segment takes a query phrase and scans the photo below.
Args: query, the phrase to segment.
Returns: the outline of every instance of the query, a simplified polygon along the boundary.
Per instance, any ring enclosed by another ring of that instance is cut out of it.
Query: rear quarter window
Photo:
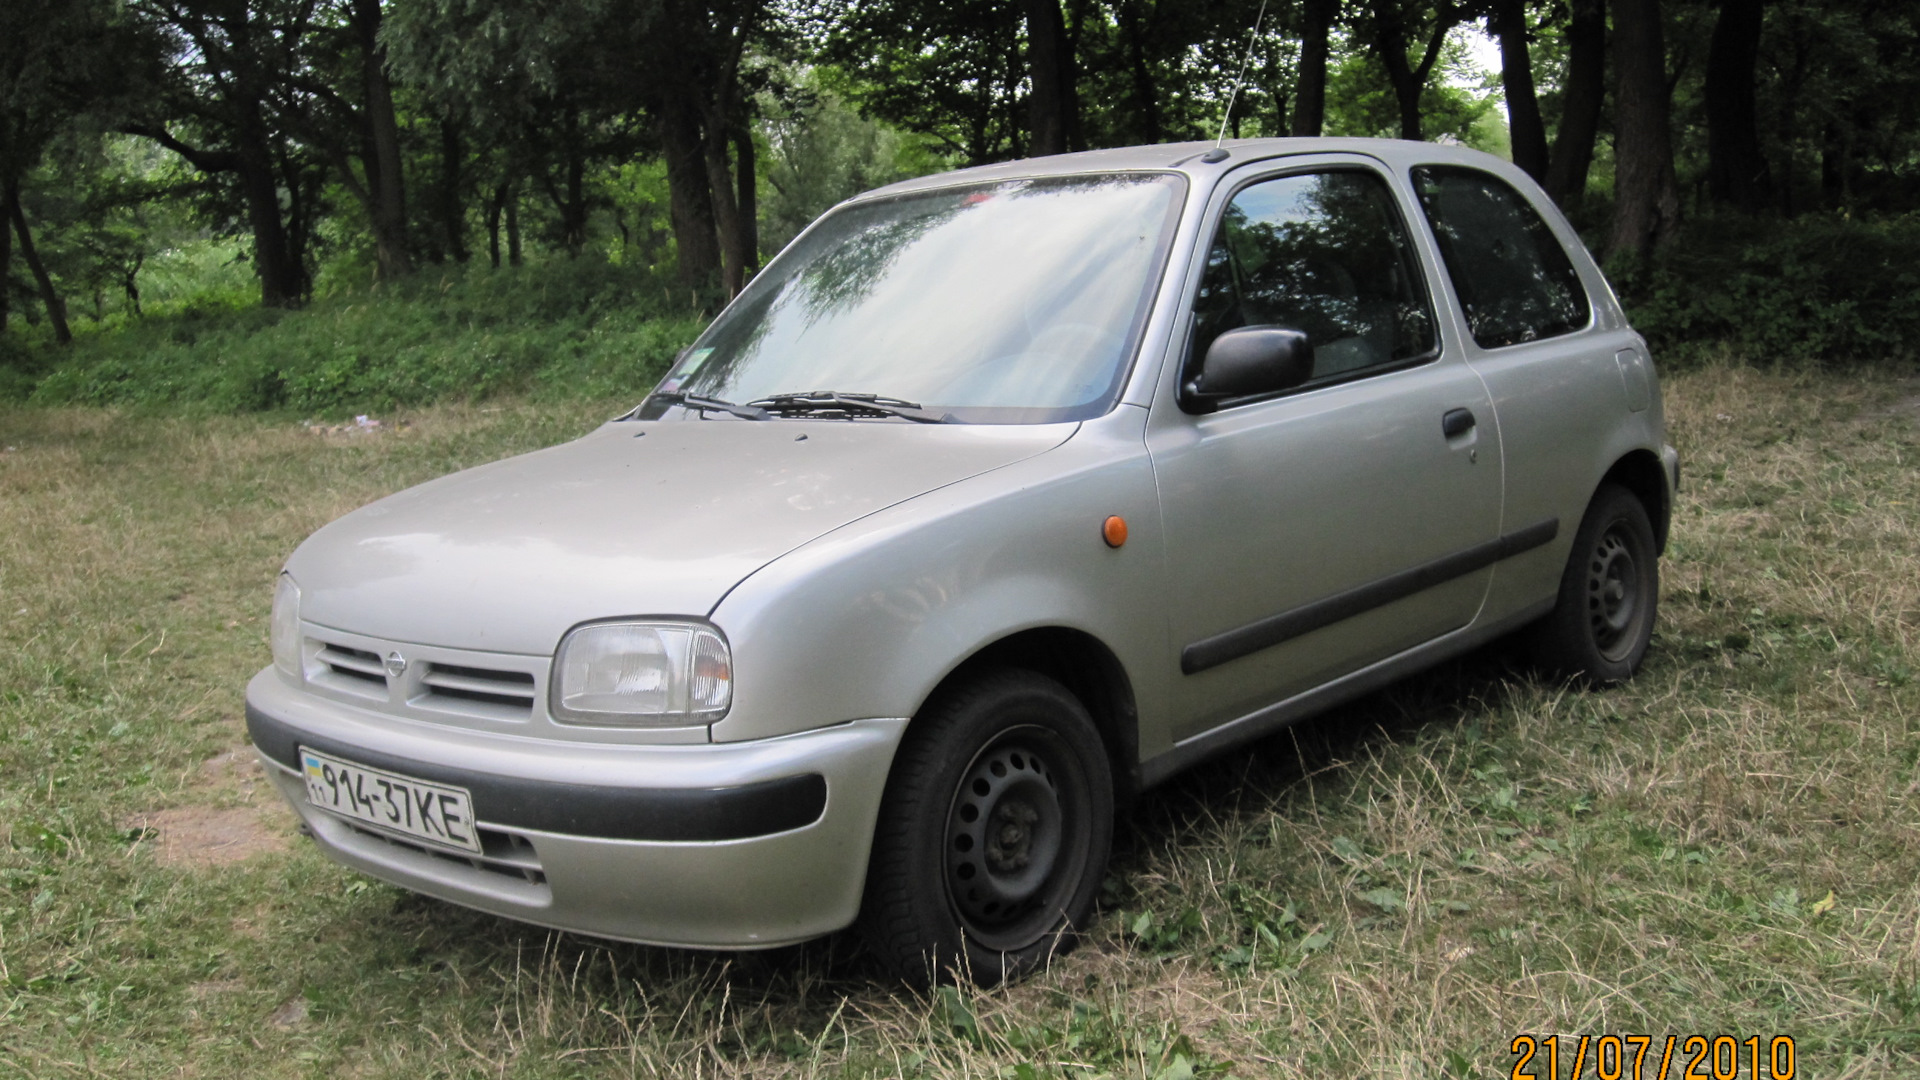
[[[1428,166],[1412,170],[1413,182],[1427,220],[1431,226],[1473,338],[1482,348],[1493,348],[1562,335],[1586,327],[1590,317],[1590,301],[1564,248],[1529,202],[1512,187],[1490,174],[1462,167]]]

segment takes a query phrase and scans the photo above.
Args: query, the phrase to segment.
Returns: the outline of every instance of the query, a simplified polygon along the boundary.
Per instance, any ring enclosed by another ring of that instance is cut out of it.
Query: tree
[[[311,63],[305,53],[315,42],[314,6],[301,0],[257,0],[244,4],[213,0],[137,0],[127,8],[144,29],[164,43],[165,59],[152,96],[129,113],[122,130],[151,139],[208,176],[230,178],[253,240],[253,261],[265,306],[294,307],[304,301],[312,281],[306,258],[312,218],[319,210],[316,189],[317,155],[295,137],[295,120],[310,89],[295,82]]]
[[[1058,0],[1023,0],[1026,31],[1027,68],[1031,87],[1028,100],[1030,141],[1029,152],[1036,156],[1064,153],[1077,142],[1077,99],[1073,52]]]
[[[865,114],[931,138],[960,160],[975,165],[1027,155],[1031,122],[1019,87],[1027,72],[1022,57],[1022,12],[1009,0],[880,0],[856,5],[848,0],[833,9],[831,30],[818,41],[820,58],[855,76],[847,79],[847,94]]]
[[[1558,129],[1553,144],[1545,184],[1548,192],[1564,210],[1573,211],[1584,196],[1601,119],[1605,90],[1604,62],[1606,29],[1605,0],[1572,0],[1570,20],[1566,32],[1566,68]]]
[[[1295,136],[1318,137],[1323,130],[1330,32],[1340,9],[1340,0],[1302,0],[1301,48],[1293,114],[1288,133]]]
[[[1747,213],[1757,213],[1770,203],[1770,180],[1766,158],[1761,150],[1756,111],[1755,70],[1759,55],[1764,14],[1764,0],[1721,0],[1707,64],[1704,92],[1708,131],[1708,189],[1710,197]]]
[[[1401,139],[1422,140],[1421,98],[1433,70],[1444,49],[1448,33],[1461,22],[1465,14],[1452,0],[1442,0],[1432,5],[1415,0],[1368,0],[1361,28],[1386,72],[1397,103]],[[1418,61],[1410,56],[1411,41],[1424,40]]]
[[[472,117],[474,125],[505,126],[517,133],[488,218],[514,210],[510,195],[522,174],[528,172],[559,210],[563,246],[576,253],[583,242],[592,195],[586,172],[646,148],[664,157],[681,282],[695,296],[715,286],[734,293],[758,267],[758,245],[753,213],[753,142],[748,135],[754,92],[764,73],[756,58],[783,41],[765,0],[636,0],[626,3],[568,0],[531,6],[508,0],[421,0],[393,11],[382,37],[399,71],[456,116]]]
[[[372,225],[379,278],[388,280],[406,276],[414,270],[408,234],[400,135],[385,47],[379,39],[384,16],[380,0],[346,0],[335,13],[348,57],[340,84],[357,88],[357,105],[336,86],[310,82],[311,100],[336,112],[344,123],[334,131],[311,127],[305,133],[314,143],[323,145],[340,179],[366,208]],[[357,156],[362,164],[357,176],[349,160]]]
[[[1674,171],[1663,29],[1659,0],[1613,0],[1616,63],[1615,112],[1616,201],[1608,255],[1643,258],[1673,235],[1679,220],[1679,203]]]
[[[1536,93],[1529,47],[1530,32],[1524,0],[1492,0],[1488,16],[1489,27],[1500,42],[1502,85],[1508,108],[1513,163],[1538,181],[1544,181],[1548,173],[1549,161],[1547,138]]]
[[[0,249],[0,292],[4,294],[15,240],[30,272],[57,341],[64,344],[71,338],[62,301],[39,254],[21,199],[22,185],[52,140],[78,116],[124,90],[120,75],[135,62],[140,42],[115,20],[112,5],[101,0],[10,0],[0,6],[0,231],[9,233],[9,243]],[[6,300],[0,297],[0,332],[5,330]]]

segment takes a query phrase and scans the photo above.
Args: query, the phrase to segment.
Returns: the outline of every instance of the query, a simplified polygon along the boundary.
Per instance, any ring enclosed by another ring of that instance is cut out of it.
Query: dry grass
[[[242,741],[239,688],[265,658],[262,631],[271,573],[300,536],[351,506],[448,469],[559,439],[610,410],[584,406],[433,409],[374,437],[319,436],[249,420],[129,419],[99,412],[0,411],[0,562],[0,1071],[24,1075],[377,1076],[1481,1077],[1508,1073],[1514,1034],[1793,1035],[1803,1076],[1898,1077],[1920,1074],[1920,663],[1920,437],[1912,382],[1719,368],[1669,380],[1669,416],[1688,482],[1666,562],[1660,631],[1644,675],[1624,690],[1592,695],[1536,682],[1491,650],[1179,778],[1129,811],[1100,921],[1086,945],[1022,987],[916,998],[890,988],[845,937],[765,955],[731,957],[623,946],[533,930],[396,892],[331,866],[303,844],[219,865],[171,865],[155,856],[169,813],[245,813],[253,801],[226,757]]]

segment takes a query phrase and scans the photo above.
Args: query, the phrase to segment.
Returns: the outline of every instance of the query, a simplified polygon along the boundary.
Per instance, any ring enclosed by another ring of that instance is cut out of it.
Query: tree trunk
[[[366,119],[371,150],[369,187],[379,278],[387,281],[413,273],[413,266],[407,243],[402,164],[392,90],[386,71],[386,54],[377,37],[381,20],[380,0],[353,0],[353,17],[362,50]]]
[[[65,345],[71,343],[72,337],[66,318],[65,306],[58,294],[34,247],[30,231],[21,206],[17,183],[9,183],[4,193],[5,211],[17,235],[22,255],[34,279],[58,344]]]
[[[1502,84],[1508,108],[1513,163],[1539,182],[1546,179],[1549,164],[1548,145],[1535,88],[1528,42],[1528,28],[1523,0],[1497,0],[1489,19],[1500,42],[1502,61]]]
[[[1671,236],[1678,226],[1679,208],[1671,143],[1663,32],[1659,0],[1613,0],[1616,67],[1615,105],[1616,193],[1614,220],[1608,248],[1610,256],[1628,255],[1642,259]]]
[[[500,238],[501,216],[506,203],[508,186],[505,181],[496,186],[486,208],[486,226],[488,233],[489,258],[491,267],[497,270],[501,264]]]
[[[0,221],[0,335],[7,331],[10,311],[12,240],[12,231],[4,221]],[[13,190],[14,185],[8,182],[0,192],[0,202],[11,202],[5,196]]]
[[[738,193],[737,199],[743,235],[742,262],[744,280],[750,280],[759,268],[759,238],[757,216],[757,153],[750,125],[740,124],[735,127],[733,133]]]
[[[683,287],[696,296],[718,280],[721,268],[721,254],[715,228],[713,205],[698,122],[684,102],[669,101],[660,109],[659,129],[669,188],[669,215],[676,243],[679,276]]]
[[[560,185],[555,185],[551,169],[541,171],[541,184],[560,216],[562,242],[570,259],[577,257],[583,249],[586,239],[588,211],[584,185],[585,160],[586,152],[577,113],[570,109],[566,113],[566,121],[560,128],[563,136],[561,148],[563,173]]]
[[[1830,211],[1843,209],[1848,201],[1845,179],[1848,154],[1848,145],[1839,119],[1829,119],[1824,126],[1822,134],[1820,165],[1821,206]]]
[[[1419,102],[1421,87],[1413,78],[1412,70],[1407,58],[1404,40],[1397,31],[1384,34],[1376,47],[1395,96],[1400,126],[1400,138],[1413,141],[1423,141],[1423,135]]]
[[[1796,199],[1795,182],[1797,175],[1797,149],[1801,143],[1802,125],[1801,103],[1813,50],[1811,42],[1801,35],[1795,42],[1793,63],[1784,75],[1778,78],[1774,95],[1780,109],[1773,128],[1780,155],[1775,188],[1782,214],[1790,219],[1798,213],[1799,205]]]
[[[714,221],[722,257],[722,284],[730,298],[744,287],[747,256],[736,185],[729,162],[729,127],[724,117],[710,116],[702,142],[702,156],[705,167]]]
[[[1126,52],[1131,86],[1131,108],[1136,126],[1135,137],[1140,144],[1151,144],[1163,141],[1164,135],[1156,82],[1146,53],[1145,34],[1139,0],[1118,5],[1116,12]]]
[[[1729,204],[1748,214],[1759,213],[1769,204],[1771,187],[1767,161],[1760,148],[1757,120],[1755,77],[1764,13],[1763,0],[1723,0],[1710,45],[1704,90],[1708,135],[1708,192],[1713,201]]]
[[[1298,137],[1317,137],[1321,135],[1324,123],[1326,82],[1330,32],[1339,7],[1339,0],[1304,0],[1302,11],[1301,47],[1294,108],[1289,134]]]
[[[261,281],[263,305],[271,307],[296,307],[304,297],[301,268],[292,253],[280,211],[279,183],[263,146],[250,151],[242,150],[240,170],[249,223],[254,237],[254,264]]]
[[[567,188],[566,240],[569,257],[577,257],[584,247],[587,237],[589,211],[585,189],[584,175],[586,165],[584,148],[576,148],[568,157]]]
[[[448,252],[456,262],[466,263],[470,256],[465,239],[465,208],[461,198],[462,169],[465,153],[458,125],[452,118],[446,118],[440,122],[441,148],[441,172],[438,196],[439,212]]]
[[[517,185],[509,184],[504,207],[508,245],[508,266],[517,268],[523,264],[522,241],[518,211],[520,198]]]
[[[1027,32],[1027,65],[1031,88],[1029,96],[1029,156],[1042,156],[1066,153],[1076,95],[1072,77],[1072,57],[1067,53],[1065,25],[1058,0],[1023,0]]]
[[[144,264],[144,253],[137,253],[134,264],[125,270],[122,283],[125,296],[136,318],[144,318],[140,293],[137,282],[137,276]]]
[[[1553,147],[1546,182],[1547,191],[1564,210],[1573,211],[1583,199],[1594,152],[1605,93],[1606,0],[1573,0],[1572,18],[1567,31],[1567,69],[1560,124]]]

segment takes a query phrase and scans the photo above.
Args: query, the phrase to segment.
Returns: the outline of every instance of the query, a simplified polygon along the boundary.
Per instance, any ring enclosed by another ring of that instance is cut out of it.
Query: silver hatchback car
[[[1116,803],[1210,756],[1523,626],[1552,669],[1594,685],[1630,677],[1647,649],[1677,471],[1647,350],[1580,241],[1536,186],[1509,164],[1472,151],[1397,141],[1284,139],[1112,150],[996,165],[896,184],[840,205],[798,238],[715,320],[638,409],[571,443],[456,474],[385,498],[320,529],[290,557],[273,598],[273,663],[247,687],[247,724],[280,790],[332,858],[402,887],[519,920],[618,939],[713,948],[774,947],[861,923],[875,952],[907,980],[1016,977],[1067,944],[1089,917],[1107,858]]]

